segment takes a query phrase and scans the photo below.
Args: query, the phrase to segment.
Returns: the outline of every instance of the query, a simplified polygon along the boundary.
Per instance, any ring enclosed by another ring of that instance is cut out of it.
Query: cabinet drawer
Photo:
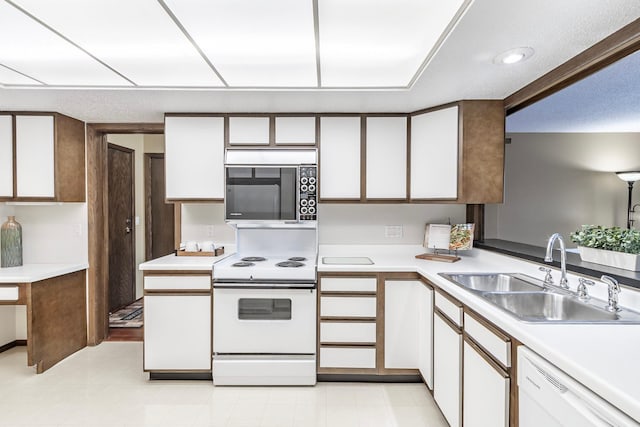
[[[150,290],[211,290],[211,276],[207,275],[176,275],[174,276],[144,276],[144,290]]]
[[[435,294],[435,306],[444,314],[455,324],[460,327],[462,326],[463,317],[463,313],[462,308],[454,303],[437,291]]]
[[[19,290],[18,286],[3,286],[1,287],[0,288],[0,301],[17,301],[19,298]]]
[[[325,277],[321,279],[320,290],[324,292],[344,291],[359,292],[376,292],[377,284],[377,280],[375,277],[367,278],[339,278],[337,277],[333,278]]]
[[[466,334],[468,335],[488,352],[505,367],[511,367],[511,347],[509,339],[498,335],[478,321],[472,316],[467,313],[464,313],[464,329]]]
[[[376,368],[376,348],[358,348],[320,347],[320,368]]]
[[[320,326],[320,341],[326,343],[376,343],[376,322],[322,322]]]
[[[321,299],[321,316],[344,317],[357,317],[376,318],[376,297],[323,297]]]

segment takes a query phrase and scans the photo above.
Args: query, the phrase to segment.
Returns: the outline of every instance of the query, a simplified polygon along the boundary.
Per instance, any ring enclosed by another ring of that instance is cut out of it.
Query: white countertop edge
[[[164,270],[183,271],[211,271],[214,263],[223,259],[235,253],[235,249],[233,248],[228,251],[225,246],[225,254],[216,257],[194,256],[177,256],[173,254],[168,255],[139,264],[139,270],[144,271],[160,271]]]
[[[438,272],[521,272],[536,277],[542,274],[536,270],[539,264],[485,250],[478,249],[462,254],[463,260],[457,263],[448,263],[415,259],[415,254],[426,252],[421,246],[401,245],[358,246],[324,245],[320,247],[318,272],[416,272],[472,309],[597,394],[634,419],[640,422],[640,374],[630,375],[636,371],[637,357],[640,352],[640,340],[632,338],[640,336],[640,325],[587,325],[535,324],[520,321],[485,300],[439,276]],[[374,261],[374,265],[322,265],[322,256],[367,256]],[[627,332],[627,338],[618,338],[623,327]]]
[[[41,264],[26,264],[22,266],[16,267],[0,268],[0,283],[29,283],[47,279],[83,270],[89,267],[88,263],[68,264]]]

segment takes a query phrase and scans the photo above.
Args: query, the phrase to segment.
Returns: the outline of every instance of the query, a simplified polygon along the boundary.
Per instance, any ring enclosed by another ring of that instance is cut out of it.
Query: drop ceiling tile
[[[6,2],[0,2],[0,39],[5,40],[0,45],[0,63],[32,77],[49,85],[74,86],[127,86],[131,84],[85,53],[35,21]]]
[[[41,85],[41,83],[28,77],[23,75],[0,64],[0,85]]]
[[[230,87],[317,87],[317,81],[313,13],[313,4],[311,0],[218,0],[206,1],[164,0],[167,5],[211,61]]]
[[[223,86],[223,84],[197,50],[156,0],[59,0],[53,1],[31,0],[13,0],[16,4],[125,76],[139,86],[169,86],[174,87]]]
[[[322,87],[405,87],[409,85],[427,57],[434,48],[460,9],[468,3],[463,0],[380,0],[373,2],[369,0],[319,0],[320,54]]]

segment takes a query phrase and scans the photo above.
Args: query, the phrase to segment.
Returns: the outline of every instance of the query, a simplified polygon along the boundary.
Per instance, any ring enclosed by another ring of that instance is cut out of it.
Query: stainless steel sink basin
[[[584,303],[573,296],[549,292],[522,292],[518,293],[483,293],[483,297],[497,306],[524,321],[531,322],[562,323],[640,323],[640,313],[626,310],[616,313],[610,312],[595,305],[599,301],[604,308],[603,301],[593,300]]]
[[[517,273],[467,273],[453,274],[441,273],[440,275],[446,278],[452,282],[469,290],[477,292],[532,292],[545,290],[541,281],[532,277]]]

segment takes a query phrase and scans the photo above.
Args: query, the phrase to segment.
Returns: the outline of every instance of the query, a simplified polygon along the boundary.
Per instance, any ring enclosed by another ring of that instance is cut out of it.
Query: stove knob
[[[307,214],[309,210],[307,207],[301,207],[300,210],[301,214]],[[311,208],[314,209],[315,211],[315,208]]]
[[[315,215],[316,209],[315,207],[314,207],[309,207],[308,210],[309,214],[313,215],[314,213]]]
[[[308,191],[312,193],[315,192],[316,187],[314,186],[316,185],[309,185],[308,187]]]
[[[307,177],[303,177],[300,179],[300,183],[302,184],[306,184],[309,183],[309,179]]]
[[[308,202],[308,206],[312,207],[316,205],[316,203],[315,199],[309,199]]]
[[[312,176],[313,177],[309,177],[309,181],[308,179],[309,184],[316,184],[316,178]]]
[[[300,187],[300,191],[303,192],[307,192],[308,190],[308,186],[306,185],[301,185]]]
[[[303,206],[307,206],[308,203],[309,205],[309,201],[306,199],[301,199],[300,201],[300,205]]]

